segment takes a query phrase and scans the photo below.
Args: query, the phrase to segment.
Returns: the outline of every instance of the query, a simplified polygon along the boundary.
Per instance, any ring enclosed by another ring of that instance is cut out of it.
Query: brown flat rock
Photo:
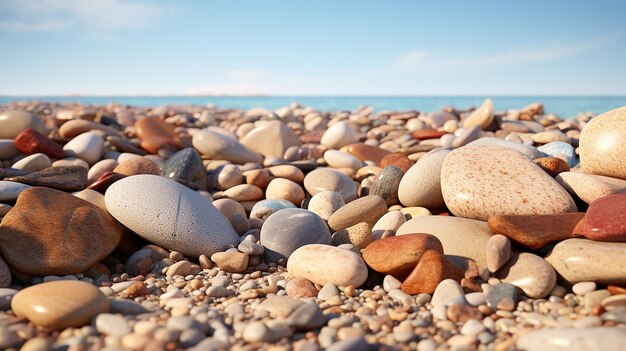
[[[551,242],[563,240],[580,236],[573,234],[573,231],[579,221],[584,217],[585,213],[579,212],[566,213],[551,215],[494,215],[489,217],[488,221],[489,229],[495,233],[501,234],[527,247],[534,249],[540,248]]]
[[[8,181],[13,181],[34,186],[43,186],[57,189],[65,191],[76,191],[85,189],[88,183],[87,170],[81,166],[59,166],[55,167],[49,167],[40,171],[21,176],[4,179]]]

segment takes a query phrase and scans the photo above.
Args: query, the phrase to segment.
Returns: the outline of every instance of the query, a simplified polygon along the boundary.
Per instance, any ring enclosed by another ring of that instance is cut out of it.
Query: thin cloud
[[[541,63],[555,61],[575,56],[581,53],[587,52],[610,43],[608,39],[604,39],[592,42],[572,45],[556,45],[541,47],[520,46],[503,51],[471,56],[460,56],[458,53],[450,54],[440,51],[416,50],[404,53],[392,60],[391,65],[394,69],[403,70],[448,69],[458,69],[488,67],[501,65],[527,63]]]
[[[72,29],[84,29],[90,32],[103,33],[109,33],[124,29],[133,29],[146,27],[158,20],[165,11],[161,6],[141,1],[101,0],[94,1],[74,0],[26,0],[22,1],[0,0],[0,12],[4,14],[0,20],[0,30],[18,32],[61,31]]]
[[[227,73],[227,79],[213,83],[203,84],[192,87],[187,90],[187,95],[199,96],[206,95],[210,95],[214,96],[219,95],[244,96],[275,94],[278,88],[273,84],[268,82],[269,75],[267,72],[252,70],[239,70]]]

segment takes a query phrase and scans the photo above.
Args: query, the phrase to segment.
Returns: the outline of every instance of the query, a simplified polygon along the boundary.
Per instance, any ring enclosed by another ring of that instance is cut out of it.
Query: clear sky
[[[341,95],[626,95],[626,1],[391,1],[338,1],[264,1],[32,0],[0,0],[0,95],[198,95],[202,94]]]

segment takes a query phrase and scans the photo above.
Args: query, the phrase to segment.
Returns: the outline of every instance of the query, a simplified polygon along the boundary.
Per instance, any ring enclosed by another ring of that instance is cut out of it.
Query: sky
[[[21,96],[84,95],[479,95],[626,95],[626,1],[394,1],[342,0],[293,1],[257,0],[252,1],[44,0],[0,0],[0,95]]]

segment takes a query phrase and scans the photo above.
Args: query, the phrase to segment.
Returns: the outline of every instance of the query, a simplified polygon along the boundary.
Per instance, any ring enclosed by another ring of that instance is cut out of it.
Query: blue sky
[[[0,95],[192,95],[215,94],[237,95],[256,94],[283,95],[626,95],[626,1],[272,1],[244,1],[0,0]]]

